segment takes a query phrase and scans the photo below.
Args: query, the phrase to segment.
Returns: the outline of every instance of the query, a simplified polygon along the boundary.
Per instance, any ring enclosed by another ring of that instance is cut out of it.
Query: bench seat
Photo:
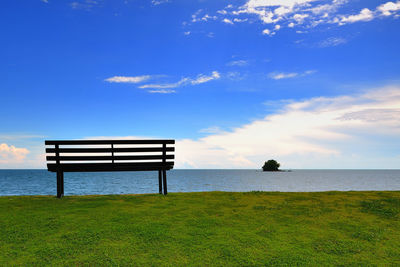
[[[119,171],[154,171],[162,169],[169,170],[173,168],[174,162],[166,162],[166,164],[160,163],[154,163],[69,163],[57,164],[53,163],[48,165],[47,163],[48,171],[53,172],[61,171],[64,172],[96,172]]]

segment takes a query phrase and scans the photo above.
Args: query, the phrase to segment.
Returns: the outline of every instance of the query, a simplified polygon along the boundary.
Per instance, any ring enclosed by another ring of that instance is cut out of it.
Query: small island
[[[262,166],[263,171],[281,171],[279,170],[280,164],[281,163],[279,163],[275,160],[271,159],[271,160],[266,161],[263,166],[263,168]]]

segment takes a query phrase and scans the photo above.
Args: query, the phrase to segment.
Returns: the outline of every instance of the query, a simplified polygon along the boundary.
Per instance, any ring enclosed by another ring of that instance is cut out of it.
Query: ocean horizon
[[[167,172],[168,192],[175,192],[227,191],[236,192],[261,191],[298,192],[336,191],[395,191],[400,190],[400,169],[290,169],[279,172],[264,172],[260,169],[174,169]],[[65,180],[65,195],[130,194],[158,193],[158,176],[156,171],[150,172],[101,172],[83,173],[77,172],[64,174]],[[56,174],[43,169],[0,169],[0,196],[25,195],[56,195]]]

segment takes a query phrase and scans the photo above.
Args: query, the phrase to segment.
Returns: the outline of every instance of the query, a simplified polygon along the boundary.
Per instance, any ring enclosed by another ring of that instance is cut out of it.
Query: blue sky
[[[58,1],[53,0],[19,1],[6,0],[1,3],[0,16],[2,28],[0,39],[0,168],[44,168],[44,139],[77,139],[104,136],[116,138],[172,138],[177,140],[177,168],[254,168],[273,156],[287,168],[400,168],[400,1],[294,0],[247,0],[243,1],[179,0],[92,0]]]

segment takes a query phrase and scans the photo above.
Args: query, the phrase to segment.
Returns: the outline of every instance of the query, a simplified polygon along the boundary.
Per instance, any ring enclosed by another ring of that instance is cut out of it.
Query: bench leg
[[[166,170],[164,170],[166,169],[162,170],[163,174],[163,183],[164,195],[167,195],[167,183],[166,174]]]
[[[63,182],[64,178],[63,180],[63,172],[57,172],[57,198],[61,198],[62,197],[64,193],[63,192],[64,187]]]
[[[158,174],[159,189],[159,194],[162,194],[162,171],[160,170],[159,169]]]
[[[64,174],[62,171],[61,176],[61,193],[63,197],[64,195]]]

